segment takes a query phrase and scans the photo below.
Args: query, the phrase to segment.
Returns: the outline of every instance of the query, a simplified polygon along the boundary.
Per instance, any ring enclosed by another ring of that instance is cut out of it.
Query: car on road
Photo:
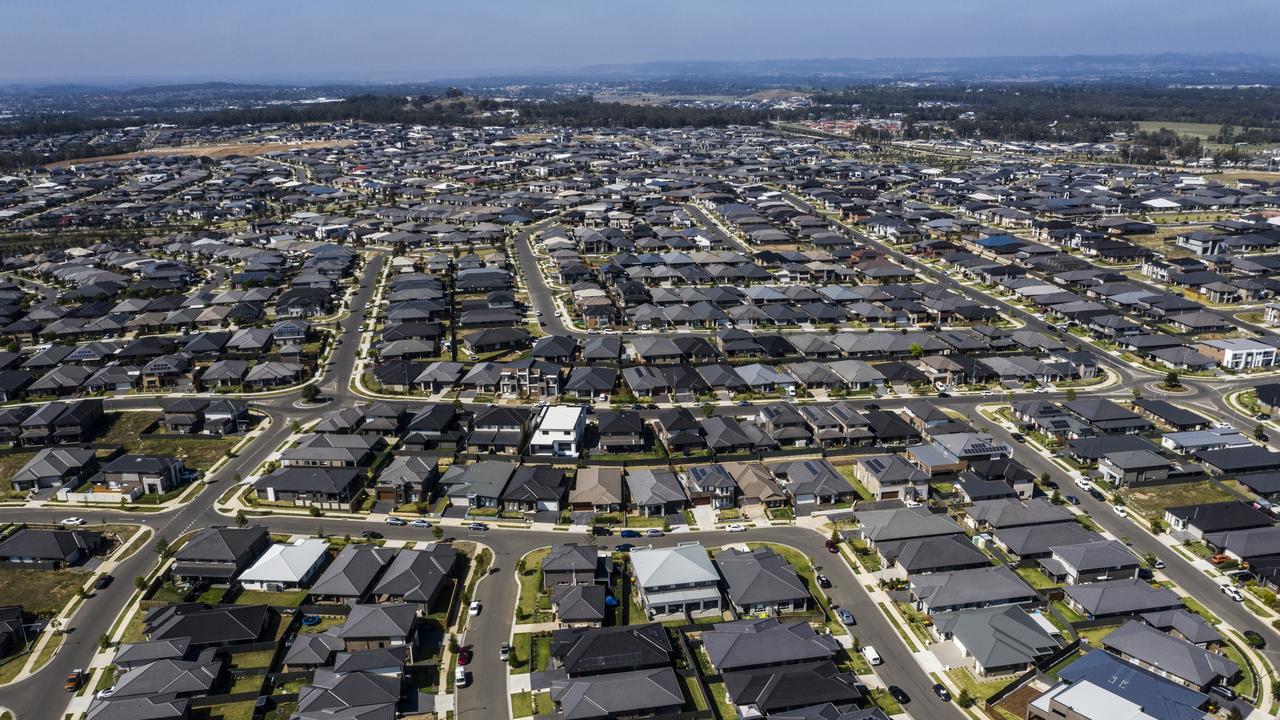
[[[431,523],[424,519],[415,519],[409,522],[409,526],[416,528],[431,528]]]
[[[836,611],[836,615],[840,622],[846,626],[851,626],[856,625],[856,619],[850,611],[844,608],[838,608]]]
[[[478,601],[474,601],[469,604],[468,614],[472,616],[476,616],[480,614],[481,610],[481,603]]]
[[[1166,567],[1165,563],[1161,559],[1156,559],[1152,567],[1157,570],[1161,570]]]
[[[663,531],[656,528],[652,528],[647,530],[645,534],[646,537],[663,537],[664,535]]]
[[[455,671],[455,687],[462,688],[468,686],[468,674],[465,668],[459,666]]]
[[[910,697],[899,687],[895,685],[890,685],[887,689],[890,696],[900,704],[906,704],[910,702]]]
[[[1095,487],[1091,487],[1088,491],[1089,495],[1096,500],[1104,502],[1106,501],[1106,497],[1100,490]]]
[[[467,525],[467,529],[474,531],[486,531],[489,529],[487,524],[479,522],[474,522]]]
[[[595,536],[612,536],[615,532],[608,527],[596,525],[597,526],[592,526],[592,534]]]
[[[86,520],[84,518],[72,516],[64,519],[59,523],[64,526],[81,526],[86,524]]]
[[[1118,505],[1114,505],[1113,510],[1117,515],[1123,518],[1127,518],[1128,516],[1127,510],[1124,506]]]
[[[827,538],[824,543],[826,550],[831,553],[838,553],[839,551],[837,543],[834,539]]]
[[[932,689],[935,695],[943,702],[949,702],[951,699],[950,693],[944,685],[939,683],[933,685]]]
[[[471,649],[467,647],[462,647],[459,649],[457,661],[458,666],[466,666],[473,660],[473,654]]]
[[[753,402],[748,400],[743,400],[738,403],[738,407],[749,407],[753,406]]]
[[[881,409],[881,405],[874,403],[869,403],[864,406],[866,410],[871,411],[877,411]]]
[[[619,536],[623,538],[633,539],[642,537],[642,535],[639,531],[633,530],[627,529],[629,530],[624,530],[619,533]]]
[[[388,516],[385,520],[385,524],[393,526],[404,526],[407,524],[406,521],[400,518],[392,516]]]
[[[93,586],[95,590],[102,590],[110,586],[113,581],[113,576],[109,574],[103,574],[96,579]]]
[[[878,666],[883,662],[881,657],[873,645],[867,645],[862,648],[862,653],[869,664],[873,666]]]
[[[1028,440],[1025,435],[1019,432],[1014,432],[1009,436],[1016,442],[1020,443],[1024,443]]]
[[[510,643],[504,642],[500,645],[499,656],[500,661],[505,662],[509,661],[510,651]]]
[[[1093,485],[1087,480],[1083,478],[1079,478],[1075,480],[1075,484],[1082,490],[1088,491],[1093,489]]]
[[[636,545],[629,543],[622,543],[615,546],[615,552],[627,553],[631,551]]]
[[[816,580],[819,586],[824,589],[832,587],[832,583],[827,576],[820,574],[816,576]]]
[[[939,391],[936,395],[937,398],[943,399],[950,398],[951,394],[945,391]]]
[[[725,527],[725,532],[744,532],[748,529],[746,527],[740,524],[730,524]]]
[[[78,691],[84,681],[84,673],[83,669],[74,669],[67,677],[64,683],[64,690],[71,692]]]
[[[361,537],[365,539],[375,540],[376,539],[380,539],[384,537],[382,533],[372,530],[366,530],[361,532]]]
[[[1067,502],[1074,506],[1080,505],[1080,501],[1078,497],[1074,495],[1068,495],[1064,497],[1067,501]]]
[[[1221,585],[1220,587],[1222,592],[1235,602],[1243,602],[1245,599],[1242,592],[1237,588],[1231,585]]]

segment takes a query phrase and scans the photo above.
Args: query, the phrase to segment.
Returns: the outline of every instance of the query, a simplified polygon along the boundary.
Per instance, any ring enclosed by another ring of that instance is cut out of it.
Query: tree
[[[444,533],[443,529],[439,525],[433,526],[432,532],[433,538],[438,541],[443,537]]]
[[[1166,376],[1164,384],[1169,388],[1176,388],[1180,387],[1180,381],[1179,374],[1175,371],[1169,371]]]
[[[909,347],[909,353],[914,357],[918,358],[922,357],[925,353],[924,348],[918,343],[912,343]]]
[[[308,509],[309,514],[313,517],[318,517],[322,514],[320,510],[317,506],[311,505]]]
[[[1076,400],[1077,396],[1077,391],[1073,388],[1067,388],[1065,395],[1066,400],[1070,402]]]
[[[969,691],[968,689],[962,689],[956,700],[959,706],[966,709],[972,707],[975,703],[975,699]]]
[[[156,540],[156,552],[162,559],[166,559],[171,555],[170,542],[163,536],[158,536]]]
[[[701,407],[702,416],[705,418],[710,418],[714,414],[715,410],[714,406],[710,403],[704,403]]]
[[[109,637],[106,633],[101,633],[98,639],[98,646],[100,650],[105,650],[111,646],[111,641]]]
[[[142,576],[135,576],[134,581],[135,587],[139,590],[144,590],[147,585],[146,579]]]
[[[1150,528],[1153,535],[1160,535],[1166,530],[1165,525],[1163,521],[1157,518],[1152,520],[1150,524]]]
[[[238,510],[235,516],[234,522],[237,527],[245,527],[248,523],[247,518],[243,510]]]
[[[1132,388],[1132,396],[1134,400],[1142,399],[1142,393],[1141,389],[1137,388]]]
[[[314,402],[320,395],[319,389],[313,384],[308,384],[303,387],[301,393],[303,400],[309,403]]]

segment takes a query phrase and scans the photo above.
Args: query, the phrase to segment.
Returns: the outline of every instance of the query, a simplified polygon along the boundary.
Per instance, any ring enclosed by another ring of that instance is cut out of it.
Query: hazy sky
[[[739,60],[830,57],[930,57],[1229,51],[1276,53],[1275,32],[1280,25],[1280,0],[1267,0],[937,0],[505,0],[411,1],[401,0],[211,0],[1,0],[0,5],[0,80],[17,81],[117,79],[340,80],[410,81],[489,73],[575,68],[591,64],[700,59]]]

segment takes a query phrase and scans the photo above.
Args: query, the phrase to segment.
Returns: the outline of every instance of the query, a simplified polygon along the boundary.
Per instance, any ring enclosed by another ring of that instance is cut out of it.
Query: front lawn
[[[520,570],[520,590],[516,613],[516,623],[551,621],[550,612],[544,608],[544,594],[542,590],[542,577],[541,564],[549,553],[550,548],[543,547],[533,551],[522,558],[522,564],[518,566]]]
[[[841,474],[850,484],[858,495],[860,500],[869,502],[875,500],[870,491],[859,481],[854,472],[854,466],[850,464],[848,465],[834,465]]]
[[[967,690],[980,704],[1005,686],[1013,679],[1008,677],[993,679],[977,678],[966,668],[955,668],[947,671],[947,675],[960,689]]]

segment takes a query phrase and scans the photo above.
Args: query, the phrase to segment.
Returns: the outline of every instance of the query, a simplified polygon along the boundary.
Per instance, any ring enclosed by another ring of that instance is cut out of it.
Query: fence
[[[1008,684],[989,697],[985,704],[988,709],[993,707],[1050,668],[1074,654],[1079,650],[1081,642],[1078,638],[1066,646],[1039,660],[1029,669],[1015,678]]]

